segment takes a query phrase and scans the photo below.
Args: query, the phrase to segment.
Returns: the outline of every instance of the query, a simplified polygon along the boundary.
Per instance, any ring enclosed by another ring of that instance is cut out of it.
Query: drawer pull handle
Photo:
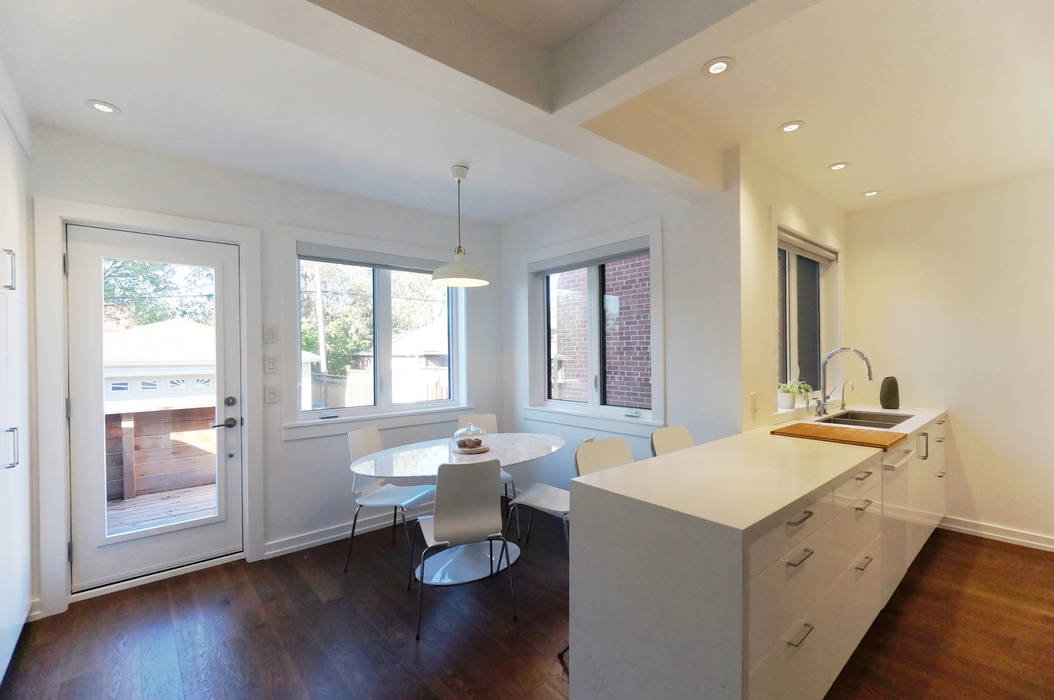
[[[903,467],[914,458],[916,454],[916,450],[912,449],[910,450],[906,450],[904,456],[899,461],[889,464],[884,463],[885,469],[889,471],[896,471]]]
[[[944,425],[946,421],[944,420],[946,419],[941,419],[937,421],[938,426],[939,425]]]
[[[797,567],[801,565],[815,553],[811,548],[803,548],[796,560],[785,560],[785,564],[792,567]]]
[[[802,625],[798,632],[793,638],[785,640],[788,645],[794,647],[800,647],[801,645],[813,630],[814,626],[809,623],[802,623]]]
[[[859,571],[863,571],[867,569],[873,561],[873,557],[869,556],[865,556],[863,559],[862,565],[858,564],[854,568]]]
[[[859,512],[863,512],[873,504],[873,501],[870,499],[865,499],[862,504],[858,504],[854,506],[855,510]]]
[[[790,526],[796,527],[801,525],[815,514],[811,510],[805,510],[799,519],[792,521],[788,520],[786,524]]]
[[[3,249],[3,253],[9,256],[10,264],[10,279],[8,283],[3,285],[4,288],[8,290],[15,291],[17,287],[16,280],[17,265],[16,258],[16,253],[10,249]]]
[[[941,471],[936,474],[937,478],[944,478],[946,474],[946,472],[945,471]]]
[[[945,438],[943,437],[939,437],[935,439],[937,443],[943,443],[945,442]]]
[[[872,471],[868,470],[869,471],[864,471],[858,474],[855,478],[856,481],[864,481],[872,475]]]

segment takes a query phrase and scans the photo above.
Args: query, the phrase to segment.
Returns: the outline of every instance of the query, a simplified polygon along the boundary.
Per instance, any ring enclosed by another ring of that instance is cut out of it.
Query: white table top
[[[557,451],[564,446],[565,441],[556,435],[531,433],[495,433],[484,436],[483,443],[491,449],[482,454],[461,454],[454,451],[455,447],[452,438],[441,438],[388,448],[353,461],[350,466],[351,471],[358,475],[388,479],[434,477],[437,473],[439,465],[446,463],[460,463],[479,462],[497,459],[503,468],[542,457]]]

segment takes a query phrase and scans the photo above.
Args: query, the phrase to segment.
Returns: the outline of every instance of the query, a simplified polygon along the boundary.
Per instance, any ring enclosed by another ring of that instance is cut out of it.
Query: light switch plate
[[[265,356],[263,362],[263,371],[266,373],[277,373],[279,370],[279,356]]]
[[[267,344],[278,343],[278,330],[276,326],[272,325],[265,325],[263,329],[263,342]]]
[[[275,386],[264,386],[264,404],[277,404],[280,398],[279,387]]]

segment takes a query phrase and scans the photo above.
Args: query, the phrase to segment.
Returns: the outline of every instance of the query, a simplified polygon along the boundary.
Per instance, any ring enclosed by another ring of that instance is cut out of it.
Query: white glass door
[[[237,246],[156,235],[72,225],[67,227],[69,262],[69,329],[72,552],[72,588],[75,592],[237,552],[242,549],[241,382],[239,337],[238,254]]]

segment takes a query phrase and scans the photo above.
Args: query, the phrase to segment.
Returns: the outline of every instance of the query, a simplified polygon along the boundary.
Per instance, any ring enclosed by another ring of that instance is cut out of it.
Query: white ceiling
[[[845,208],[858,209],[1054,167],[1054,2],[1043,0],[996,2],[949,0],[825,0],[724,51],[737,59],[733,71],[711,79],[696,69],[654,88],[597,120],[598,132],[641,150],[682,170],[671,158],[695,149],[720,150],[740,144]],[[790,135],[777,132],[777,125],[790,120],[805,120],[803,129]],[[825,169],[828,163],[849,160],[851,167],[837,173]],[[873,188],[883,193],[867,200],[860,193]],[[699,56],[699,66],[710,56]]]
[[[282,179],[448,213],[456,206],[448,166],[457,161],[472,167],[463,195],[466,216],[500,221],[579,196],[613,182],[616,177],[567,154],[411,92],[181,0],[4,0],[0,5],[0,54],[12,73],[32,119],[181,157],[198,159]],[[84,104],[91,97],[119,104],[123,112],[115,117],[99,114]],[[543,31],[564,31],[573,13]],[[541,31],[538,20],[523,25]]]
[[[593,22],[617,4],[620,0],[462,0],[478,13],[510,29],[533,43],[548,47],[557,46]]]

